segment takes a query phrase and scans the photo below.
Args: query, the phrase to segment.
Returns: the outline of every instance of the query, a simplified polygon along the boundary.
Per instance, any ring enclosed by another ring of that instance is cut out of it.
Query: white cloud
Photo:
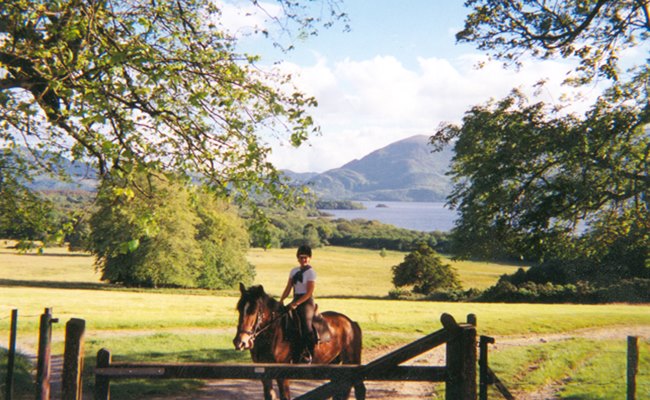
[[[322,136],[310,139],[308,144],[297,149],[287,146],[275,146],[271,158],[277,167],[302,172],[311,171],[318,172],[337,167],[400,139],[418,134],[431,135],[441,122],[459,122],[465,111],[474,105],[484,103],[491,98],[500,99],[517,86],[530,96],[534,95],[533,85],[542,79],[549,80],[537,99],[552,104],[559,104],[564,93],[573,90],[561,85],[571,65],[554,61],[540,61],[528,62],[519,70],[503,69],[500,62],[488,62],[481,70],[474,67],[481,58],[470,54],[451,60],[440,58],[419,58],[417,70],[410,70],[393,56],[377,56],[371,59],[358,61],[348,59],[332,62],[319,56],[314,65],[302,67],[294,64],[283,64],[278,67],[293,74],[295,86],[318,99],[319,105],[313,114],[322,131]],[[601,91],[594,88],[586,95],[592,99]],[[576,103],[574,111],[584,109],[586,103]]]

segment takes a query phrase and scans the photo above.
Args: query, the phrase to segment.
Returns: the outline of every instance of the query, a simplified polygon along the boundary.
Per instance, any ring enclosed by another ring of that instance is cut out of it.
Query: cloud
[[[483,58],[474,54],[466,54],[454,59],[436,58],[419,58],[417,67],[409,69],[393,56],[376,56],[370,59],[358,61],[347,59],[332,62],[320,56],[314,64],[306,66],[284,63],[277,67],[291,73],[295,86],[318,99],[319,107],[312,113],[323,134],[309,140],[308,144],[297,149],[274,142],[271,160],[278,168],[304,172],[321,172],[344,164],[398,140],[415,135],[432,135],[441,122],[459,122],[464,114],[471,106],[484,103],[491,98],[502,98],[515,87],[519,87],[532,98],[535,94],[534,84],[544,78],[548,82],[535,98],[550,104],[558,104],[566,93],[574,97],[576,91],[561,85],[572,65],[556,61],[527,61],[520,70],[504,69],[500,62],[486,62],[482,69],[474,68]],[[584,111],[586,103],[575,103],[574,111]],[[592,99],[601,91],[594,89],[586,96]]]

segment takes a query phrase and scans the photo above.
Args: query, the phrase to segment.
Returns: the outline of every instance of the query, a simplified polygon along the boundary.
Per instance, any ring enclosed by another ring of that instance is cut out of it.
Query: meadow
[[[391,267],[401,262],[406,253],[388,252],[382,258],[377,251],[332,247],[315,250],[313,263],[318,273],[318,309],[340,311],[358,321],[364,331],[364,352],[369,358],[441,328],[439,317],[444,311],[462,322],[470,312],[478,316],[478,334],[495,337],[497,343],[491,350],[490,358],[493,368],[504,382],[523,399],[527,393],[552,388],[559,399],[612,399],[625,397],[625,332],[650,332],[650,306],[621,304],[601,305],[573,305],[458,303],[387,300],[387,293],[391,288]],[[148,290],[117,288],[101,283],[90,256],[82,253],[69,253],[62,249],[47,249],[44,254],[19,254],[5,246],[0,246],[0,335],[8,337],[10,309],[19,309],[19,349],[26,354],[34,354],[36,347],[39,316],[47,306],[61,322],[56,324],[53,337],[55,353],[62,353],[64,322],[73,317],[86,319],[86,362],[89,374],[98,348],[111,349],[115,360],[249,362],[247,353],[235,352],[231,343],[235,331],[237,291],[169,290]],[[263,284],[267,292],[277,297],[286,283],[289,270],[295,262],[295,249],[273,250],[252,249],[248,257],[257,269],[256,284]],[[179,383],[134,381],[116,384],[113,389],[116,399],[143,398],[196,389],[203,383],[196,381],[183,381]],[[459,272],[464,287],[486,288],[495,282],[501,274],[514,272],[516,266],[486,263],[462,262],[452,264]],[[640,338],[641,354],[637,399],[648,399],[650,391],[650,345],[647,336]]]

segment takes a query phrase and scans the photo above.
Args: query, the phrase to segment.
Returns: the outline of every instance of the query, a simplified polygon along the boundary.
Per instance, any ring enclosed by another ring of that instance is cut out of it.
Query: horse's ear
[[[243,283],[240,282],[240,284],[239,288],[241,293],[244,294],[246,291],[246,289]]]

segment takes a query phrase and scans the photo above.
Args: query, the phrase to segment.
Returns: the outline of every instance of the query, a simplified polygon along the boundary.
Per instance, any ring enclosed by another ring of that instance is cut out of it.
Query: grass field
[[[358,321],[364,331],[364,348],[370,352],[408,342],[441,328],[440,315],[446,311],[462,322],[470,312],[478,316],[478,333],[495,337],[498,345],[491,351],[491,364],[503,380],[521,393],[561,382],[560,399],[600,399],[619,398],[624,388],[625,343],[619,340],[583,338],[500,348],[498,343],[512,337],[573,333],[579,330],[613,328],[622,332],[635,327],[650,327],[650,306],[618,304],[608,305],[568,305],[454,303],[386,300],[385,296],[392,287],[390,267],[402,261],[404,253],[390,252],[384,257],[373,251],[332,247],[315,250],[313,262],[318,273],[319,310],[338,310]],[[73,317],[85,319],[87,323],[86,344],[87,366],[93,367],[95,352],[102,347],[110,348],[116,360],[243,362],[248,360],[247,354],[235,352],[231,343],[237,316],[234,308],[238,291],[158,290],[153,291],[113,288],[99,282],[99,276],[94,270],[92,258],[84,254],[69,254],[61,249],[47,249],[44,255],[20,255],[4,247],[0,251],[0,335],[8,337],[10,309],[19,309],[19,347],[26,353],[35,352],[39,315],[45,307],[52,307],[54,314],[61,322],[54,327],[55,352],[62,352],[64,322]],[[257,268],[256,283],[263,284],[269,293],[278,296],[284,286],[295,257],[294,250],[267,250],[252,249],[248,257]],[[495,282],[501,274],[514,271],[514,266],[484,263],[455,263],[465,287],[486,287]],[[185,381],[181,384],[131,382],[115,385],[115,399],[142,397],[142,390],[157,394],[196,388],[201,382]],[[640,400],[650,392],[650,349],[647,336],[641,340]],[[615,368],[615,373],[602,374],[601,368]]]

